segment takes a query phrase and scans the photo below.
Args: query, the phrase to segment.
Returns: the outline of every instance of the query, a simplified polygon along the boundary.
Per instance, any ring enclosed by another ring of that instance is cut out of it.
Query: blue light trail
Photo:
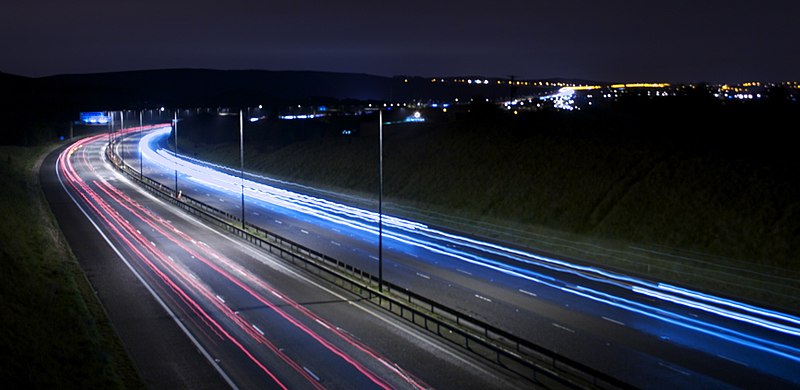
[[[624,275],[585,265],[581,265],[438,230],[421,223],[384,215],[384,238],[396,243],[478,266],[515,278],[539,284],[566,293],[672,325],[742,347],[732,352],[739,359],[767,370],[778,370],[784,374],[795,368],[800,361],[800,318],[787,314],[683,288]],[[374,236],[378,234],[378,214],[371,211],[244,179],[245,197],[263,202],[279,213],[295,213],[316,218],[339,227],[345,226],[362,235]],[[139,141],[139,150],[147,161],[168,170],[176,169],[191,180],[202,185],[237,195],[242,191],[241,178],[221,171],[208,164],[181,156],[175,157],[171,152],[159,147],[159,141],[170,135],[170,126],[150,132]],[[702,312],[712,317],[707,319],[683,314],[672,305]],[[546,269],[557,272],[558,278],[535,271],[530,268]],[[720,346],[709,343],[705,346],[690,345],[694,348],[706,348],[712,351]],[[654,331],[641,324],[638,329],[650,333]],[[649,304],[649,297],[662,304]],[[750,325],[762,330],[757,332]]]

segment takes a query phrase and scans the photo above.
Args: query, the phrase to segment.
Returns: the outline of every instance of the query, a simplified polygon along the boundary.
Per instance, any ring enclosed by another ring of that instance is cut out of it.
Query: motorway
[[[531,383],[482,362],[441,340],[434,340],[351,295],[299,271],[243,242],[209,227],[140,189],[112,167],[103,157],[108,138],[102,134],[83,139],[66,148],[51,167],[63,188],[82,211],[84,221],[59,221],[66,229],[89,221],[97,230],[79,240],[105,241],[116,255],[99,261],[125,265],[171,318],[171,326],[179,328],[178,337],[188,338],[207,361],[206,371],[215,371],[223,383],[235,388],[346,388],[417,389],[437,387],[519,388]],[[125,340],[129,343],[148,344],[158,340]],[[116,328],[121,319],[111,316]]]
[[[703,387],[708,388],[748,387],[800,387],[800,318],[658,282],[633,278],[559,258],[547,257],[399,218],[384,217],[384,276],[387,280],[630,383],[641,388]],[[234,215],[241,214],[241,192],[244,187],[247,221],[288,239],[377,275],[377,214],[349,204],[344,198],[319,196],[323,191],[250,175],[243,181],[233,170],[178,156],[164,148],[171,129],[167,126],[146,132],[132,131],[117,147],[130,166],[137,170],[140,157],[145,175],[173,188],[176,170],[180,192]]]

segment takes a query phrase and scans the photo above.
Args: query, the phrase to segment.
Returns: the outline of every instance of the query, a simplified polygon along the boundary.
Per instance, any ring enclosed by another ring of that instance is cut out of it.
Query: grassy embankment
[[[604,266],[725,295],[737,296],[797,313],[800,303],[800,258],[800,165],[792,160],[791,143],[781,134],[780,121],[797,117],[797,108],[757,106],[730,107],[708,102],[673,102],[661,105],[632,103],[607,110],[590,110],[578,113],[536,113],[520,119],[489,112],[462,118],[454,122],[398,125],[385,127],[385,193],[388,213],[548,252],[561,254]],[[278,147],[253,142],[246,152],[246,169],[286,180],[375,199],[376,179],[376,138],[365,131],[358,138],[318,137]],[[240,162],[236,143],[204,144],[200,136],[183,146],[197,157],[236,167]]]
[[[0,175],[4,188],[0,193],[0,214],[3,218],[0,230],[0,321],[4,330],[0,333],[0,383],[9,388],[77,388],[85,389],[138,388],[143,387],[127,354],[107,318],[102,307],[65,241],[48,207],[38,181],[38,166],[48,147],[24,147],[2,146],[0,150]]]

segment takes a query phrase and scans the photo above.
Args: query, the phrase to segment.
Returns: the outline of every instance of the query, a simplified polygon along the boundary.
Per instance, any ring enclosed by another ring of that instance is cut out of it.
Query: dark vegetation
[[[21,77],[0,72],[0,114],[4,122],[4,134],[0,134],[0,144],[19,145],[34,145],[40,141],[66,135],[70,121],[78,120],[78,112],[158,108],[164,106],[168,108],[264,106],[277,107],[287,104],[331,104],[349,100],[404,101],[415,99],[451,99],[455,97],[473,97],[475,89],[462,85],[431,83],[429,78],[413,77],[385,77],[361,74],[301,71],[226,71],[195,69],[173,69],[89,74],[63,75],[38,78]],[[508,85],[488,85],[480,88],[480,94],[487,97],[506,96],[509,92]],[[516,87],[517,93],[531,93],[536,87]]]
[[[38,172],[35,161],[51,148],[41,146],[29,148],[4,146],[0,148],[0,175],[4,188],[0,195],[0,215],[4,216],[0,229],[0,319],[3,329],[0,333],[0,383],[7,388],[53,388],[76,389],[138,388],[142,386],[128,356],[116,335],[92,289],[72,254],[50,212],[38,183]]]
[[[468,112],[424,123],[385,126],[385,195],[396,213],[447,226],[455,220],[468,221],[451,227],[532,247],[540,244],[524,234],[502,234],[503,227],[512,227],[518,232],[543,232],[549,235],[629,251],[631,247],[657,249],[673,258],[657,277],[689,283],[706,268],[719,266],[737,274],[737,285],[712,279],[697,282],[701,289],[716,289],[732,295],[743,295],[795,311],[798,306],[794,284],[800,268],[800,167],[791,127],[800,117],[799,105],[780,100],[741,103],[717,101],[703,95],[656,99],[636,98],[577,112],[542,111],[513,116],[492,106],[472,106]],[[352,193],[374,200],[377,186],[377,117],[362,117],[357,136],[343,136],[334,129],[354,126],[331,119],[246,127],[245,169],[300,183]],[[239,164],[237,126],[232,123],[226,139],[214,138],[212,129],[193,131],[189,120],[182,131],[182,152],[237,168]],[[652,272],[646,259],[620,264],[610,261],[607,265],[645,273]],[[681,264],[679,257],[704,259],[703,264]],[[484,223],[493,228],[470,228]],[[767,281],[749,281],[770,275]],[[741,292],[757,285],[756,291]]]

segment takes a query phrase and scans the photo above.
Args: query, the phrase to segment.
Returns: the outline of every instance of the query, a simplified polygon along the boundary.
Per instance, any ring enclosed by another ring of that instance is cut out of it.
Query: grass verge
[[[384,209],[387,213],[547,253],[553,253],[650,279],[677,284],[716,294],[740,298],[793,313],[800,307],[800,258],[800,179],[800,167],[791,157],[790,143],[776,133],[779,120],[796,117],[796,108],[704,106],[699,109],[693,103],[623,108],[611,111],[561,114],[537,113],[514,121],[499,115],[482,122],[479,117],[448,123],[405,124],[384,127]],[[359,199],[359,204],[370,209],[376,205],[377,173],[377,136],[366,131],[357,137],[314,137],[277,148],[258,143],[256,133],[244,137],[253,140],[245,149],[245,170]],[[238,143],[209,143],[186,127],[183,153],[236,168],[239,164]],[[686,110],[697,110],[705,116],[702,122],[691,122]]]
[[[4,220],[0,227],[0,319],[4,329],[0,336],[0,384],[14,388],[144,388],[128,355],[106,316],[104,310],[59,229],[42,193],[38,177],[38,170],[44,156],[54,145],[37,147],[0,146],[0,175],[4,188],[0,193],[0,213]]]

